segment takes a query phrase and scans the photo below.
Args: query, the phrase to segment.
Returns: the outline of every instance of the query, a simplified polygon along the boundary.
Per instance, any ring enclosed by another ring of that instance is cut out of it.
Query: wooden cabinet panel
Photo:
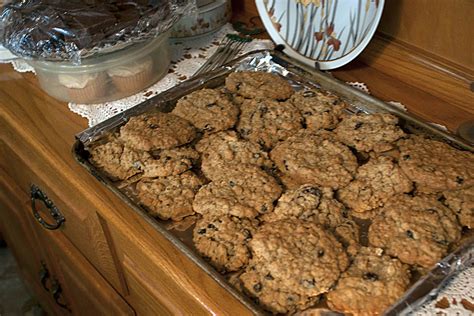
[[[46,163],[39,168],[37,158],[20,157],[0,141],[0,164],[8,175],[17,183],[20,192],[29,200],[31,185],[36,184],[40,189],[55,205],[64,217],[65,221],[58,230],[52,232],[59,234],[64,234],[71,242],[117,289],[121,289],[120,279],[111,253],[110,248],[99,219],[92,206],[90,205],[63,182],[62,176],[57,174],[52,168],[48,168]],[[41,201],[37,201],[36,205],[42,218],[49,223],[54,223],[54,219],[49,215],[49,211]],[[42,226],[37,222],[33,223],[38,226]]]
[[[54,303],[49,291],[51,287],[51,271],[46,262],[47,257],[46,253],[42,251],[42,245],[38,242],[37,237],[31,222],[30,202],[23,194],[19,195],[19,190],[12,179],[8,177],[4,170],[0,167],[0,226],[4,234],[4,237],[18,264],[19,271],[30,289],[41,303],[42,307],[51,315],[58,314],[57,308]]]
[[[51,257],[55,259],[54,266],[62,292],[63,297],[60,299],[67,304],[73,315],[134,315],[134,311],[125,301],[106,281],[82,256],[65,237],[44,230],[41,235],[42,243],[46,245],[51,252]]]

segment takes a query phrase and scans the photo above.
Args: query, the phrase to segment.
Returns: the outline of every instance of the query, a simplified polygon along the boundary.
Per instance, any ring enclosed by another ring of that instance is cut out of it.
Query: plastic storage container
[[[81,103],[100,103],[120,99],[137,93],[158,81],[167,73],[170,64],[169,41],[169,31],[145,43],[133,45],[115,52],[94,57],[83,59],[80,65],[63,62],[27,61],[35,70],[41,86],[46,93],[62,101]]]

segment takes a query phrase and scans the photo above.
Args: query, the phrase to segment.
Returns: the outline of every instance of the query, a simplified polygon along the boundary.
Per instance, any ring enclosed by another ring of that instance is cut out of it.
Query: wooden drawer
[[[108,241],[102,227],[99,217],[96,213],[94,206],[76,192],[63,176],[57,173],[55,169],[49,167],[46,163],[42,164],[38,157],[23,157],[10,150],[0,139],[0,166],[17,185],[24,200],[30,200],[30,192],[32,184],[36,185],[49,199],[66,219],[57,230],[51,230],[52,234],[64,235],[111,284],[119,291],[123,290],[117,268],[112,256]],[[54,223],[54,219],[50,215],[48,210],[42,201],[37,200],[35,205],[41,217],[48,223]],[[41,226],[39,222],[34,219],[34,224]],[[28,213],[33,218],[31,209]]]

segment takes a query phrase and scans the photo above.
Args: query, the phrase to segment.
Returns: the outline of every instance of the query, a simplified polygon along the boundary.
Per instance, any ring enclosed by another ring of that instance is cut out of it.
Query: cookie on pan
[[[354,255],[359,247],[359,227],[349,216],[348,211],[345,206],[334,198],[333,191],[329,188],[321,188],[313,185],[305,184],[296,189],[286,191],[278,200],[277,204],[272,212],[263,215],[259,218],[265,222],[271,222],[288,219],[297,219],[314,222],[321,225],[332,232],[344,246],[350,255]]]
[[[144,114],[130,118],[128,122],[120,128],[120,138],[124,143],[133,148],[146,151],[167,149],[183,145],[192,141],[196,136],[196,132],[195,128],[190,122],[172,114],[157,112]]]
[[[221,174],[226,173],[230,166],[238,164],[249,164],[258,166],[269,169],[273,168],[273,163],[269,158],[267,153],[261,149],[259,145],[240,138],[235,131],[228,130],[209,135],[205,137],[196,144],[196,149],[201,152],[202,157],[201,166],[202,171],[207,178],[213,180],[221,176]]]
[[[298,92],[297,92],[290,98],[290,102],[299,109],[305,121],[307,128],[312,130],[327,129],[331,129],[335,128],[343,116],[344,110],[348,106],[340,97],[328,93],[316,90],[303,90]]]
[[[239,217],[254,217],[272,210],[274,201],[278,199],[281,194],[282,189],[273,177],[256,166],[250,165],[234,165],[212,182],[202,187],[196,195],[193,203],[193,207],[196,212],[205,215],[215,216],[224,215],[231,215]]]
[[[424,193],[435,193],[450,190],[457,190],[474,186],[474,154],[466,151],[458,150],[445,143],[438,141],[424,138],[420,136],[412,136],[408,139],[400,140],[398,143],[400,150],[400,154],[399,165],[407,176],[416,183],[417,191]]]
[[[233,72],[225,79],[225,85],[228,90],[233,93],[236,93],[246,98],[259,99],[263,99],[286,100],[292,95],[294,91],[290,84],[283,78],[276,74],[260,72]]]
[[[376,248],[369,248],[363,247],[357,255],[347,271],[343,273],[334,290],[330,291],[327,296],[329,307],[333,310],[354,315],[378,315],[397,301],[408,288],[410,281],[410,274],[408,265],[403,264],[399,260],[383,254],[382,249]]]
[[[239,110],[228,98],[226,95],[215,89],[203,89],[195,91],[190,94],[185,96],[178,100],[176,105],[171,113],[189,121],[200,130],[207,134],[213,133],[228,129],[233,127],[237,121]]]
[[[289,102],[280,102],[269,99],[264,99],[260,100],[245,100],[241,107],[240,119],[237,125],[237,130],[243,138],[258,144],[267,149],[273,148],[277,143],[286,139],[302,128],[303,119],[297,108]]]
[[[332,234],[316,223],[294,219],[264,223],[255,234],[249,243],[252,253],[252,258],[249,264],[261,276],[271,279],[272,283],[262,284],[249,284],[244,281],[244,286],[250,290],[256,286],[260,288],[266,285],[273,290],[279,290],[296,296],[312,298],[316,299],[320,295],[327,292],[336,282],[340,275],[347,267],[349,263],[347,255],[342,246]],[[298,308],[293,300],[288,300],[283,307],[289,310]],[[256,293],[257,299],[260,294]]]
[[[279,281],[275,279],[272,275],[261,268],[262,264],[258,264],[247,267],[239,277],[239,281],[238,285],[242,290],[243,292],[256,299],[259,305],[263,306],[267,310],[275,314],[291,314],[299,310],[303,310],[315,304],[320,300],[320,296],[309,296],[304,294],[300,294],[295,291],[281,287]]]
[[[386,113],[375,113],[370,115],[364,114],[358,114],[346,116],[338,125],[334,130],[335,135],[337,139],[348,146],[352,147],[359,151],[366,152],[374,151],[377,152],[381,152],[390,150],[395,147],[394,142],[395,142],[406,134],[397,126],[399,120],[396,116]]]
[[[148,153],[135,150],[128,147],[115,138],[104,144],[96,145],[89,149],[90,155],[90,160],[93,165],[104,172],[113,180],[125,180],[144,171],[145,161],[149,160],[151,157]]]
[[[145,166],[143,174],[144,177],[163,177],[180,174],[192,168],[194,163],[199,159],[199,153],[190,147],[175,147],[177,148],[167,149],[152,153],[152,158],[146,160],[144,164]]]
[[[390,157],[380,156],[376,158],[372,158],[365,164],[359,167],[354,180],[345,187],[338,190],[338,198],[346,205],[354,211],[354,216],[357,216],[357,213],[364,213],[383,206],[386,201],[396,195],[410,192],[413,188],[413,183],[404,173],[396,163]]]
[[[447,254],[449,245],[461,238],[461,227],[458,223],[454,212],[439,202],[435,196],[418,196],[400,195],[394,197],[385,204],[381,211],[373,220],[370,226],[368,235],[370,244],[376,247],[383,248],[388,255],[398,257],[402,262],[413,265],[418,265],[425,268],[430,268]]]
[[[193,241],[196,248],[201,255],[209,259],[212,265],[220,271],[236,271],[247,265],[250,257],[250,251],[247,244],[252,238],[258,224],[258,221],[254,219],[242,218],[227,215],[227,216],[212,217],[206,216],[197,221],[196,225],[193,232]]]
[[[140,180],[136,186],[137,193],[140,204],[144,205],[150,214],[163,220],[171,219],[176,221],[190,215],[194,214],[192,206],[195,194],[203,184],[203,181],[191,171],[187,171],[181,174],[166,177],[154,178],[145,178]]]
[[[452,191],[446,191],[442,193],[445,198],[445,203],[449,208],[455,212],[459,221],[461,225],[469,228],[470,229],[474,228],[474,187],[469,187],[460,190]]]
[[[291,181],[292,185],[299,184],[313,184],[324,187],[329,187],[336,189],[346,186],[353,178],[356,172],[358,165],[356,158],[348,147],[337,141],[333,140],[332,135],[330,132],[314,133],[306,130],[302,130],[276,146],[270,153],[270,157],[284,176]]]

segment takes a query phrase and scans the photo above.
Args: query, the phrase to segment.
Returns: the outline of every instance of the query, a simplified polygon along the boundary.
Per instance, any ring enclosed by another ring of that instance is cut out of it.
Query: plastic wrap
[[[131,190],[110,181],[105,174],[96,168],[89,162],[88,147],[114,133],[133,116],[152,111],[170,112],[174,107],[178,99],[196,90],[204,88],[214,88],[222,86],[227,75],[235,71],[258,71],[276,73],[287,79],[295,89],[318,87],[333,92],[351,102],[354,112],[360,111],[368,113],[389,112],[397,116],[406,129],[414,133],[424,133],[459,148],[474,152],[474,147],[454,135],[438,129],[416,117],[349,86],[323,73],[301,64],[297,64],[287,56],[277,51],[261,51],[248,54],[214,71],[194,77],[150,99],[76,135],[77,141],[74,147],[74,156],[80,164],[126,203],[194,262],[204,271],[214,278],[221,286],[232,294],[253,313],[257,315],[268,315],[248,297],[230,286],[231,274],[223,275],[219,273],[195,251],[192,240],[192,229],[181,231],[170,226],[170,222],[153,218],[141,206]],[[474,238],[472,230],[463,231],[459,247],[454,246],[450,253],[436,264],[433,268],[422,275],[418,274],[412,276],[411,286],[402,297],[384,312],[384,315],[405,315],[415,311],[426,302],[436,297],[442,290],[449,278],[474,264]],[[328,310],[323,301],[299,315],[342,315]],[[360,224],[361,236],[367,236],[368,224]],[[363,237],[360,241],[367,247],[367,238]]]
[[[188,14],[196,10],[195,0],[23,0],[14,0],[4,6],[0,12],[0,42],[13,53],[21,58],[54,61],[69,61],[79,65],[81,59],[121,49],[131,44],[144,41],[165,32],[184,14]]]

